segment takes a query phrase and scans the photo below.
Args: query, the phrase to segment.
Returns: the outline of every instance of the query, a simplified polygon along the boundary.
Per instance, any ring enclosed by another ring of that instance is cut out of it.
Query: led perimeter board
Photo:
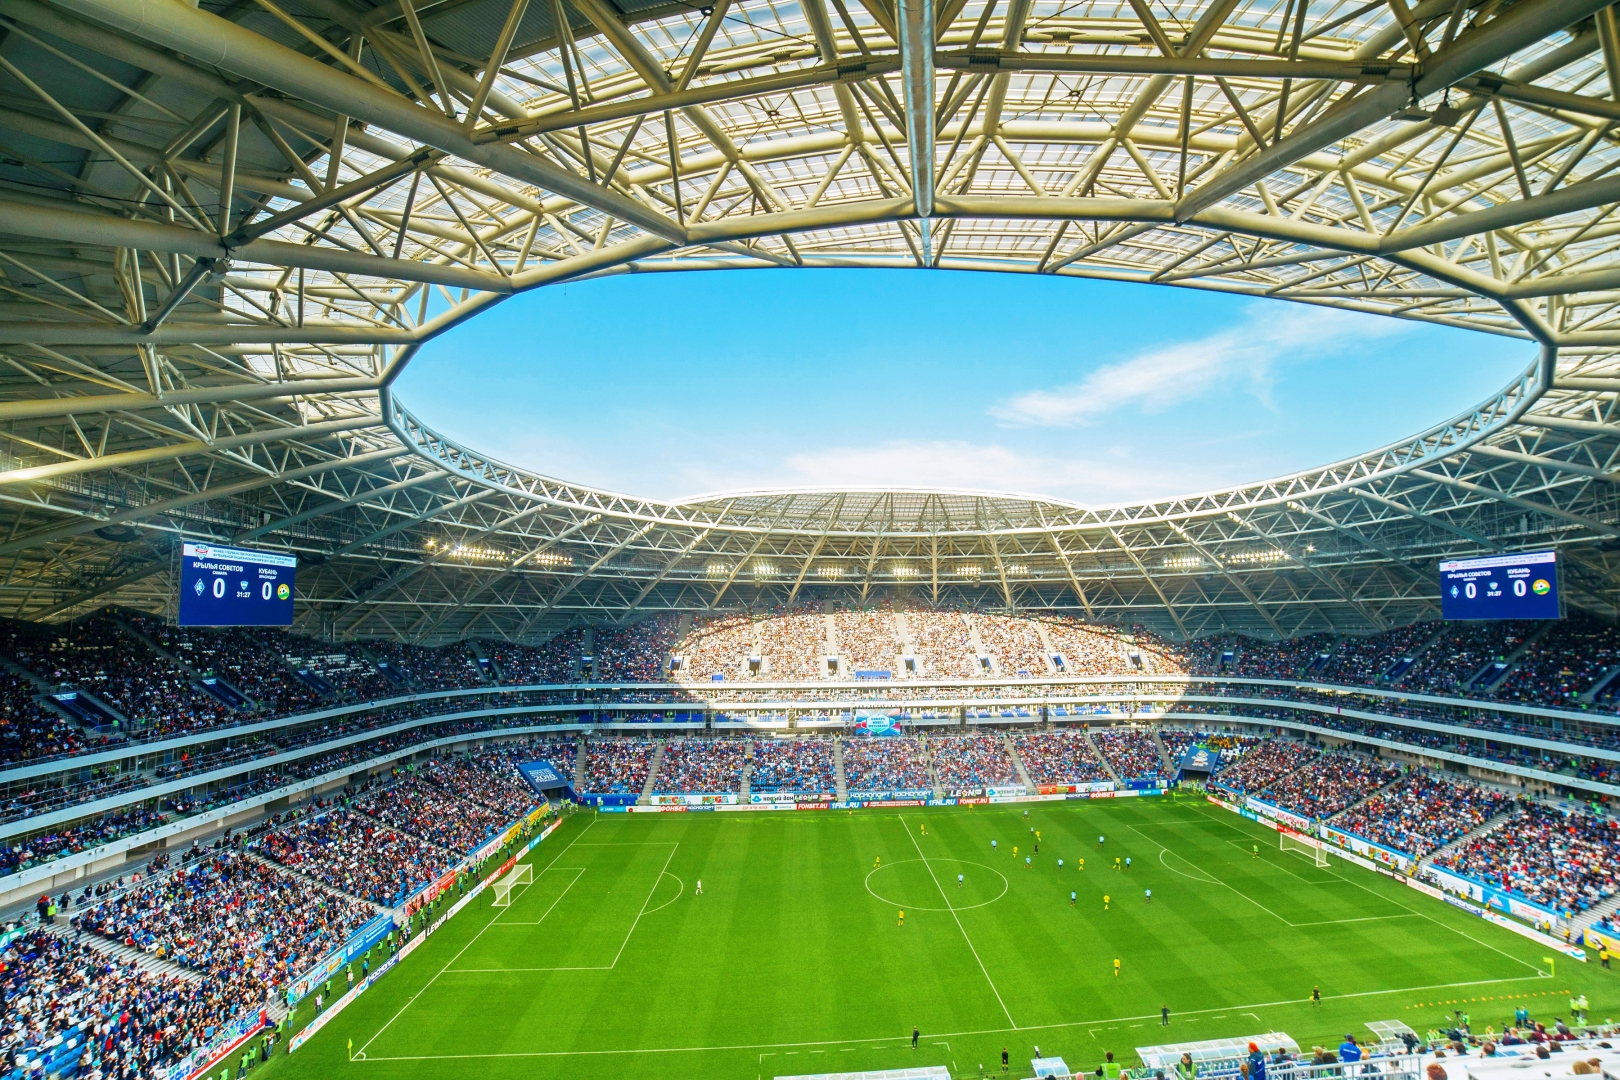
[[[1443,619],[1450,620],[1554,619],[1561,617],[1554,551],[1443,561],[1439,566]]]
[[[190,542],[182,543],[178,624],[206,626],[287,626],[293,622],[296,558],[288,555]]]

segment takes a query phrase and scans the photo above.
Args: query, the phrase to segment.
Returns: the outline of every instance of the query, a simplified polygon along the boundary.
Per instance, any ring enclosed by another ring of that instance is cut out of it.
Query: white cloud
[[[1191,341],[1153,349],[1126,360],[1102,366],[1075,384],[1027,392],[1003,400],[990,407],[990,415],[1010,426],[1075,426],[1130,405],[1150,413],[1198,396],[1219,383],[1236,381],[1264,400],[1276,364],[1335,351],[1352,336],[1362,338],[1402,333],[1409,325],[1390,319],[1332,309],[1270,303],[1250,304],[1240,325]]]
[[[1181,460],[1153,461],[1114,447],[1098,447],[1101,457],[1087,459],[1030,454],[996,443],[981,444],[966,440],[900,440],[865,445],[841,446],[792,453],[778,463],[711,462],[710,472],[685,471],[693,493],[760,488],[951,488],[1055,497],[1085,503],[1103,503],[1175,494],[1217,486],[1226,479],[1203,462],[1193,466]]]

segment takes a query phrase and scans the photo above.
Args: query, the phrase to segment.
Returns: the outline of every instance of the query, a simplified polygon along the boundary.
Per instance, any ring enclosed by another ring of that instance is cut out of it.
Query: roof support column
[[[918,215],[924,266],[932,265],[930,222],[933,211],[935,158],[934,97],[934,6],[931,0],[899,0],[899,22],[905,111],[914,203]]]

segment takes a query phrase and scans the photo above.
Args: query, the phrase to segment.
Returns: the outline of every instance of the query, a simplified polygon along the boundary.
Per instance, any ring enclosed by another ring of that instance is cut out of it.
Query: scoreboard
[[[1446,561],[1439,564],[1442,613],[1444,620],[1556,619],[1561,616],[1557,577],[1556,552],[1540,552]]]
[[[292,624],[296,565],[295,556],[194,542],[182,542],[178,625],[219,626],[286,626]]]

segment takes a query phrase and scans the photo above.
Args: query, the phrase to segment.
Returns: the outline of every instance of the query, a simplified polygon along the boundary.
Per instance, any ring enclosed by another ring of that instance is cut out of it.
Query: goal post
[[[510,873],[493,883],[493,907],[510,907],[512,896],[517,887],[532,884],[532,864],[524,863],[516,866]]]
[[[1311,859],[1317,867],[1329,867],[1328,859],[1325,850],[1319,846],[1287,832],[1280,832],[1280,851],[1285,852],[1297,852]]]

